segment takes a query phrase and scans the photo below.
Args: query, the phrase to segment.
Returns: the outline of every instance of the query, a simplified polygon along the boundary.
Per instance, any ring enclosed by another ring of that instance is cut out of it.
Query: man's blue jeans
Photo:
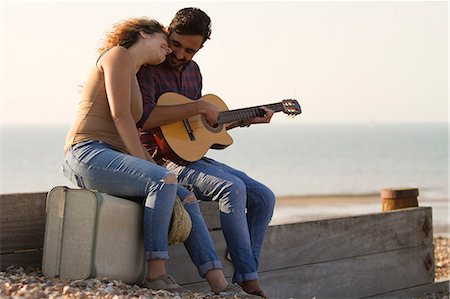
[[[164,179],[169,174],[168,170],[156,164],[128,155],[116,150],[108,144],[101,141],[90,140],[75,144],[67,151],[63,169],[64,175],[80,187],[107,193],[111,195],[140,201],[144,200],[144,238],[146,259],[168,259],[168,233],[175,197],[177,192],[182,202],[191,192],[176,184],[165,184]],[[185,207],[192,220],[192,230],[184,244],[199,272],[202,277],[211,269],[221,269],[222,266],[218,258],[206,225],[200,210],[198,202],[185,203]]]
[[[204,158],[186,166],[180,166],[170,162],[165,166],[172,172],[177,175],[179,183],[191,189],[199,200],[219,202],[220,217],[222,228],[232,260],[234,271],[233,282],[240,283],[244,281],[258,279],[257,272],[260,252],[268,225],[272,217],[275,203],[275,197],[272,191],[262,184],[249,177],[243,172],[208,158]]]

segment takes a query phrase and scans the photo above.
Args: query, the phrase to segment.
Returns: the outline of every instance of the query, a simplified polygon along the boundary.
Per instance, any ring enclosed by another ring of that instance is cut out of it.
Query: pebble
[[[67,299],[77,298],[88,299],[94,298],[97,299],[146,299],[150,298],[161,299],[195,299],[199,298],[212,299],[222,298],[217,295],[199,293],[183,294],[176,294],[163,290],[150,290],[146,288],[142,288],[137,285],[129,285],[117,280],[110,281],[106,278],[94,278],[83,280],[77,280],[71,281],[67,279],[57,278],[49,279],[44,276],[40,269],[32,268],[14,267],[12,266],[7,268],[5,272],[0,272],[0,298],[6,298],[23,299],[34,298]]]

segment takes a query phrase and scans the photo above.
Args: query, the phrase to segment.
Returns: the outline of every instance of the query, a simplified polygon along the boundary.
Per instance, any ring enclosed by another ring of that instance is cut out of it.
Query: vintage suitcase
[[[77,280],[92,277],[106,277],[110,279],[122,280],[127,283],[140,283],[144,281],[146,272],[146,263],[144,257],[144,247],[142,222],[143,216],[143,207],[138,203],[109,195],[84,189],[71,189],[67,187],[59,186],[52,189],[47,195],[46,210],[46,219],[42,271],[48,277],[59,277]]]

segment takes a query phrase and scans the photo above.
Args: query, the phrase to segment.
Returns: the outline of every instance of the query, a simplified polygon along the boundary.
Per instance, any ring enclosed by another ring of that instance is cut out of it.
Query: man
[[[166,167],[178,176],[179,183],[190,187],[198,199],[208,201],[218,201],[222,228],[232,260],[234,271],[233,282],[237,283],[248,293],[265,297],[258,280],[257,272],[260,252],[268,225],[272,217],[275,200],[273,192],[265,186],[249,177],[243,172],[205,157],[198,161],[185,166],[178,165],[173,162],[166,163]],[[192,59],[210,37],[211,31],[211,20],[202,10],[195,8],[184,8],[177,13],[169,26],[169,45],[172,51],[163,64],[156,66],[145,66],[137,73],[144,103],[144,114],[138,125],[142,128],[141,141],[153,155],[157,150],[151,129],[170,123],[181,121],[197,114],[202,114],[210,125],[216,124],[218,117],[218,107],[204,100],[197,100],[201,97],[202,79],[199,67]],[[167,92],[176,92],[196,101],[192,103],[170,106],[155,106],[159,96]],[[226,129],[258,123],[269,123],[274,112],[264,107],[265,113],[264,117],[257,117],[245,122],[230,124]]]

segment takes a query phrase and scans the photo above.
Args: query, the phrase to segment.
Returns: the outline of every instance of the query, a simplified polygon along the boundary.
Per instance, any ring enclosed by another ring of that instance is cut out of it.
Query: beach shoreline
[[[276,204],[281,205],[287,205],[291,204],[296,205],[299,203],[305,204],[330,203],[376,203],[380,205],[380,211],[381,207],[382,199],[380,193],[356,193],[354,194],[322,194],[300,195],[280,195],[276,196],[277,201]],[[419,205],[434,201],[449,201],[445,198],[424,197],[419,194],[418,201]]]
[[[373,203],[379,201],[381,207],[381,199],[379,194],[326,194],[324,195],[289,195],[277,196],[276,206],[294,205],[303,204],[318,204],[341,203]]]

